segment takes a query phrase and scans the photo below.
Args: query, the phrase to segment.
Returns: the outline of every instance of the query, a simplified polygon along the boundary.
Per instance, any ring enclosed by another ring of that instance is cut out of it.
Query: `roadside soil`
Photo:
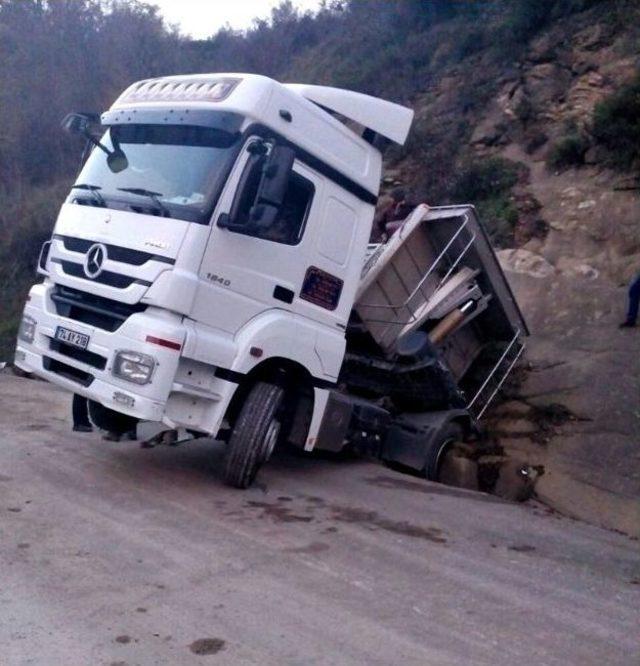
[[[184,446],[141,449],[136,442],[105,443],[97,434],[79,435],[69,431],[70,396],[47,384],[0,373],[0,662],[9,666],[91,664],[110,666],[206,664],[407,664],[512,666],[521,663],[563,666],[567,664],[627,666],[640,660],[640,551],[637,540],[566,518],[539,503],[513,504],[485,494],[429,483],[363,460],[339,461],[281,454],[266,466],[253,489],[239,492],[222,485],[223,446],[206,440]]]

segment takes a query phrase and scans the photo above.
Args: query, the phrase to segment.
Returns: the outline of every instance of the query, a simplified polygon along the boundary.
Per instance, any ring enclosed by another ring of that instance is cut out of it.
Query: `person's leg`
[[[88,414],[88,404],[87,399],[77,394],[74,394],[72,404],[73,430],[79,432],[91,432],[93,429]]]
[[[631,283],[629,288],[628,297],[628,306],[627,317],[621,326],[631,327],[636,325],[640,308],[640,272]]]

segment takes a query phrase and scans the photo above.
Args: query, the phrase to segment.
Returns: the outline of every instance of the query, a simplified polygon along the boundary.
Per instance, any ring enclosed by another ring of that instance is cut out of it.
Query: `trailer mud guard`
[[[436,480],[438,458],[450,435],[452,424],[458,424],[463,439],[469,435],[476,427],[472,418],[468,412],[460,409],[430,412],[417,414],[404,414],[393,421],[390,425],[382,449],[382,459],[387,462],[397,463],[426,474],[429,479]]]

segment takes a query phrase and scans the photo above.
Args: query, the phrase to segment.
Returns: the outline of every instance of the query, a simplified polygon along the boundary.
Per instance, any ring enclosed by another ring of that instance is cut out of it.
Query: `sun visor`
[[[244,119],[242,115],[233,112],[194,108],[187,108],[176,106],[168,106],[164,107],[142,108],[119,108],[104,112],[100,117],[102,126],[134,124],[155,125],[186,125],[215,128],[231,133],[239,132]]]

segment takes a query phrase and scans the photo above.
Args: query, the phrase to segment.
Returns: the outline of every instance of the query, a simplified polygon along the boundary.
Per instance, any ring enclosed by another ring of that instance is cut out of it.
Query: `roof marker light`
[[[181,79],[159,80],[154,79],[141,82],[126,90],[117,101],[115,106],[139,102],[220,102],[226,99],[241,82],[241,78],[231,77],[218,77],[214,78],[206,77],[189,77]]]

